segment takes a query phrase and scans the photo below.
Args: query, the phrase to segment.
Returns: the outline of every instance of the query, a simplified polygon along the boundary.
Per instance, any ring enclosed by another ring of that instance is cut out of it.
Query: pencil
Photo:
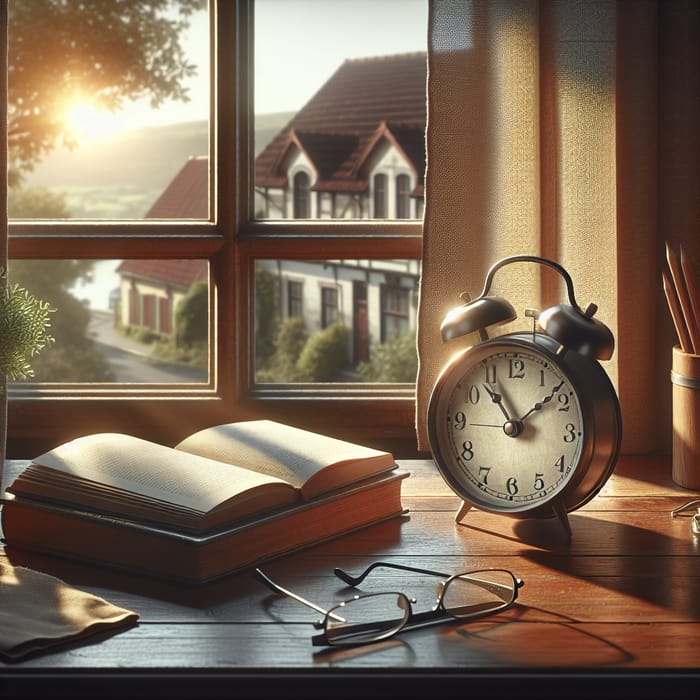
[[[692,319],[698,332],[700,333],[700,298],[698,295],[698,290],[696,280],[695,271],[686,253],[683,245],[681,243],[680,250],[680,262],[682,271],[689,297]],[[696,354],[700,351],[696,346],[695,350]]]
[[[665,271],[662,271],[663,286],[669,308],[679,340],[682,352],[691,352],[690,338],[684,322],[675,290],[671,281]]]
[[[685,329],[687,330],[689,342],[688,349],[684,352],[691,352],[696,355],[700,349],[700,334],[695,323],[691,307],[691,304],[680,264],[677,256],[667,241],[666,246],[667,259],[671,275],[671,280],[674,286],[681,318]]]

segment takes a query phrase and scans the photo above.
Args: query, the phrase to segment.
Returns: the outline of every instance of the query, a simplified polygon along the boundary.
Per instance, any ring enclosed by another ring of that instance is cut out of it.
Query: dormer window
[[[293,219],[303,219],[310,218],[311,214],[310,199],[310,180],[309,176],[306,172],[300,171],[294,175],[293,182]]]
[[[387,205],[387,175],[381,173],[375,175],[373,179],[374,203],[374,218],[388,218]]]
[[[405,174],[399,174],[396,179],[396,219],[406,219],[410,218],[410,177]]]

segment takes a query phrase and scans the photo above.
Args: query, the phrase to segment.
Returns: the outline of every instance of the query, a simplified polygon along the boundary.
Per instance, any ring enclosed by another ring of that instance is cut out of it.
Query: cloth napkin
[[[23,567],[15,567],[0,560],[0,658],[15,661],[27,655],[50,650],[54,647],[86,638],[99,632],[120,631],[137,623],[138,614],[118,607],[101,598],[68,585],[58,578]]]

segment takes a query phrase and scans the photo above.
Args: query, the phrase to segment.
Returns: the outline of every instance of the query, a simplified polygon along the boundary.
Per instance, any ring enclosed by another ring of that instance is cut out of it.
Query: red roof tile
[[[402,150],[415,169],[417,180],[414,196],[422,196],[425,165],[424,135],[426,122],[426,57],[424,53],[406,54],[347,60],[256,158],[256,186],[283,187],[287,182],[285,160],[293,146],[303,150],[316,169],[318,178],[314,190],[360,193],[368,187],[362,166],[380,137],[390,138]],[[208,161],[207,157],[194,157],[189,159],[146,214],[146,218],[208,219],[209,215],[209,192]]]
[[[202,156],[190,158],[169,184],[146,214],[145,218],[207,219],[209,216],[208,157]]]
[[[404,151],[415,169],[421,190],[425,166],[424,135],[426,120],[426,55],[422,53],[407,54],[347,60],[256,158],[256,184],[260,186],[280,186],[286,183],[284,158],[292,142],[301,147],[317,169],[319,178],[314,189],[330,189],[338,191],[362,191],[366,186],[361,168],[363,160],[368,154],[368,147],[382,124]]]
[[[185,288],[198,281],[206,281],[208,273],[208,263],[204,260],[124,260],[117,268],[117,273],[124,276],[136,277],[142,280],[173,285]]]

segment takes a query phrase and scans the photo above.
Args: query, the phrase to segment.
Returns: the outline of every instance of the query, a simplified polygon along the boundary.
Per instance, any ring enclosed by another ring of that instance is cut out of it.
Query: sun
[[[67,130],[79,141],[98,139],[113,135],[126,128],[123,116],[100,107],[92,100],[81,97],[77,97],[68,103],[64,113],[64,120]]]

